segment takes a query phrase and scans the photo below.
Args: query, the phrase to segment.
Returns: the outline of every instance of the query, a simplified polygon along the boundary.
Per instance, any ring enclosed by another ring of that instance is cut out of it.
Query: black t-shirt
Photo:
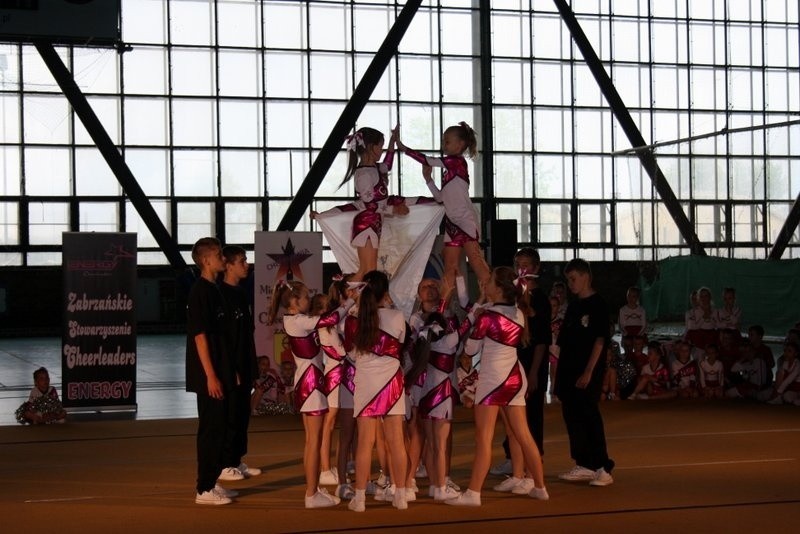
[[[563,395],[558,391],[567,392],[566,388],[573,388],[577,380],[584,372],[591,356],[595,341],[601,337],[604,341],[604,347],[592,374],[592,384],[599,379],[601,383],[605,365],[605,351],[610,341],[610,319],[607,305],[600,295],[596,293],[588,297],[572,301],[568,306],[559,334],[558,343],[561,349],[556,374],[556,395]]]
[[[530,370],[533,362],[534,350],[537,345],[545,345],[547,348],[552,342],[552,334],[550,326],[551,311],[551,307],[549,299],[542,289],[537,287],[532,290],[530,294],[530,303],[534,314],[528,317],[528,324],[530,335],[530,340],[527,347],[518,347],[517,352],[518,358],[527,374]],[[545,359],[539,369],[541,374],[547,367]],[[546,350],[544,358],[548,358]]]
[[[250,309],[250,304],[244,289],[240,286],[235,286],[222,282],[219,286],[225,306],[225,325],[223,336],[226,351],[231,357],[234,368],[241,380],[241,384],[251,386],[258,374],[254,338],[254,324]]]
[[[212,364],[218,377],[227,390],[231,383],[231,369],[225,354],[221,336],[225,318],[225,312],[222,296],[217,285],[203,278],[199,278],[193,285],[189,293],[187,301],[186,381],[186,390],[194,392],[207,392],[207,378],[199,358],[195,341],[195,336],[204,333],[207,339]]]

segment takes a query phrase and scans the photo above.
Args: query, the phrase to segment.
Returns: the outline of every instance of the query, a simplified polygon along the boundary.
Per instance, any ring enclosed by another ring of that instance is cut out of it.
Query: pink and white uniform
[[[685,364],[676,359],[671,364],[672,379],[676,387],[683,389],[697,386],[698,365],[696,361],[690,358]]]
[[[644,335],[647,325],[645,310],[640,304],[632,308],[626,304],[619,310],[619,329],[623,335]]]
[[[318,329],[337,325],[341,318],[352,305],[354,301],[348,301],[345,305],[321,316],[311,316],[304,314],[287,314],[283,316],[284,329],[288,339],[296,367],[294,378],[295,407],[299,412],[311,415],[320,415],[328,411],[327,397],[324,378],[322,351],[319,344]]]
[[[701,387],[719,387],[723,385],[724,381],[724,368],[721,360],[716,360],[713,365],[706,359],[704,358],[699,365],[700,373],[700,383]]]
[[[327,395],[328,408],[339,408],[339,391],[346,369],[344,364],[346,357],[346,352],[344,348],[343,343],[338,331],[338,327],[326,327],[318,329],[320,346],[324,356],[324,375],[325,391]]]
[[[468,168],[466,159],[460,155],[452,155],[441,157],[431,157],[412,149],[407,148],[405,152],[408,156],[424,165],[443,168],[441,189],[437,187],[433,181],[427,181],[428,187],[436,201],[442,203],[445,209],[445,245],[460,247],[470,241],[479,241],[478,221],[477,214],[470,198]]]
[[[662,363],[658,363],[657,367],[654,369],[648,364],[642,368],[641,374],[642,378],[647,376],[652,377],[650,384],[653,394],[658,394],[669,390],[669,373],[666,367]]]
[[[525,405],[525,395],[527,388],[527,379],[523,368],[518,360],[516,351],[524,326],[523,312],[515,305],[501,304],[492,304],[476,321],[475,328],[465,344],[465,352],[472,356],[482,351],[480,362],[480,375],[475,396],[476,404],[505,406],[514,405]]]
[[[473,315],[469,314],[457,330],[452,330],[436,341],[431,344],[425,382],[422,388],[422,397],[419,402],[420,412],[424,418],[452,420],[455,391],[453,384],[453,373],[455,369],[456,355],[461,342],[475,321]]]
[[[367,352],[355,351],[355,368],[354,417],[379,417],[389,415],[405,415],[406,407],[403,399],[404,389],[404,378],[400,363],[400,359],[406,332],[405,318],[400,310],[379,308],[379,338],[375,345]]]

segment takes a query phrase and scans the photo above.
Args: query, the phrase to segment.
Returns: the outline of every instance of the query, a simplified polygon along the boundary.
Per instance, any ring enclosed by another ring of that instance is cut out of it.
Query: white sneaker
[[[245,462],[241,462],[237,469],[247,478],[260,475],[262,474],[262,469],[248,466]]]
[[[337,485],[336,492],[335,491],[336,496],[342,499],[350,499],[354,498],[355,494],[353,487],[349,484],[345,484],[343,485]]]
[[[425,465],[421,463],[420,463],[415,473],[415,477],[422,478],[427,478],[428,476],[427,470]]]
[[[613,478],[610,473],[606,472],[604,468],[601,468],[596,471],[595,477],[588,483],[592,486],[607,486],[613,484]]]
[[[390,484],[390,478],[381,471],[378,478],[377,478],[375,482],[376,482],[377,486],[382,487],[387,485]]]
[[[334,469],[330,469],[325,471],[321,472],[319,479],[319,485],[337,485],[339,482],[338,472]]]
[[[596,475],[596,471],[580,466],[576,466],[569,471],[558,475],[558,479],[569,481],[588,481],[594,479]]]
[[[331,496],[325,493],[318,489],[314,495],[305,497],[305,508],[309,509],[316,508],[321,508],[334,506],[338,503],[333,500]]]
[[[499,492],[510,492],[518,485],[522,482],[522,479],[515,477],[508,477],[502,482],[494,486],[492,490]]]
[[[216,483],[214,490],[225,497],[232,498],[238,497],[239,493],[238,491],[224,488],[220,485]]]
[[[399,510],[404,510],[408,508],[407,499],[407,495],[406,488],[393,488],[397,490],[393,492],[393,496],[391,500],[392,506]]]
[[[525,495],[529,494],[531,490],[536,486],[532,478],[526,478],[528,477],[522,479],[520,483],[511,490],[511,494],[521,495]]]
[[[461,493],[455,498],[444,501],[447,505],[462,506],[477,507],[481,506],[480,493],[467,489],[465,492]]]
[[[247,477],[236,467],[228,467],[223,469],[222,469],[221,473],[218,478],[218,480],[227,481],[232,481],[243,480]]]
[[[365,512],[365,500],[363,497],[359,498],[354,496],[348,503],[348,507],[351,511],[358,512]]]
[[[545,487],[539,488],[533,487],[528,494],[530,497],[539,500],[549,500],[549,495]]]
[[[196,504],[209,505],[223,505],[232,503],[231,498],[227,497],[216,491],[216,489],[212,489],[201,493],[197,493],[195,500]]]
[[[413,488],[407,487],[405,490],[406,498],[406,502],[413,502],[417,500],[416,493],[416,492]]]
[[[495,466],[490,469],[489,473],[496,476],[511,475],[513,472],[512,464],[510,459],[507,459]]]
[[[461,490],[460,486],[453,482],[451,478],[449,476],[447,477],[446,478],[446,486],[451,487],[454,491],[458,492]]]
[[[379,487],[375,493],[374,500],[379,501],[384,501],[389,502],[393,500],[395,492],[396,486],[393,484],[383,487]]]
[[[461,494],[457,491],[450,487],[446,485],[441,488],[434,488],[435,490],[433,497],[435,501],[447,501],[451,499],[458,498]]]
[[[411,485],[410,488],[415,492],[419,492],[419,488],[417,484],[416,479],[412,479]]]

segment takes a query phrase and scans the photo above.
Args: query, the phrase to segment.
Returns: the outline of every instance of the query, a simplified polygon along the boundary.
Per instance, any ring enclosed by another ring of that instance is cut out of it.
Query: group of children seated
[[[741,310],[735,305],[735,289],[726,287],[723,292],[724,306],[715,310],[711,304],[711,291],[704,287],[692,294],[693,307],[686,314],[686,333],[681,340],[648,341],[646,315],[639,303],[639,288],[629,288],[627,295],[627,304],[620,309],[619,320],[622,349],[615,343],[607,351],[607,368],[603,389],[603,400],[633,399],[702,398],[749,398],[773,404],[792,404],[800,406],[800,365],[797,360],[800,349],[800,323],[787,333],[782,352],[776,363],[771,348],[763,343],[764,329],[759,325],[749,326],[747,338],[742,337],[739,328]]]
[[[259,375],[254,383],[251,398],[251,414],[256,416],[265,415],[284,415],[295,414],[294,403],[294,376],[295,366],[293,361],[282,361],[279,372],[272,368],[271,361],[268,356],[261,356],[257,359]]]

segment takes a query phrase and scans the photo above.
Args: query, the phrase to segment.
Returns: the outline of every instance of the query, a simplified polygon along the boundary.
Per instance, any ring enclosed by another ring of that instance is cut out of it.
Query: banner
[[[113,407],[136,408],[136,326],[134,297],[136,293],[136,233],[78,233],[64,232],[63,239],[64,302],[62,347],[63,406],[75,409]]]
[[[282,319],[284,308],[280,308],[273,324],[268,324],[269,309],[272,304],[272,296],[276,282],[280,280],[294,280],[303,282],[308,288],[311,297],[323,290],[322,285],[322,234],[317,232],[255,232],[254,284],[255,282],[254,311],[256,352],[258,356],[267,355],[279,364],[283,361],[293,359],[284,333]]]

